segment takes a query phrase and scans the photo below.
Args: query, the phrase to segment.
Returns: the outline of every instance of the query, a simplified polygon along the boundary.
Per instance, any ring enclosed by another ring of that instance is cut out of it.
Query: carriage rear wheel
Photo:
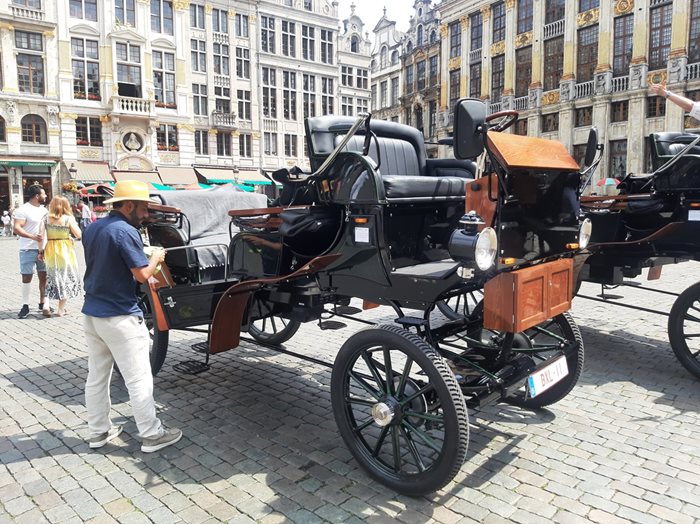
[[[286,319],[279,317],[267,317],[250,323],[248,332],[254,339],[260,342],[273,345],[279,345],[291,339],[301,326],[300,321]]]
[[[671,309],[668,322],[668,331],[670,343],[677,358],[686,369],[696,377],[700,379],[700,283],[696,283],[681,293],[674,303]]]
[[[397,326],[382,325],[360,331],[347,340],[336,357],[331,378],[331,394],[333,411],[341,436],[360,465],[373,478],[392,489],[407,495],[416,496],[433,492],[451,481],[461,468],[466,454],[469,436],[468,417],[464,398],[452,372],[434,348],[417,336]]]
[[[156,376],[163,366],[167,353],[169,341],[169,331],[161,331],[156,326],[152,315],[150,303],[148,299],[144,294],[139,297],[139,306],[142,310],[144,315],[144,320],[149,331],[151,340],[149,355],[152,376]]]

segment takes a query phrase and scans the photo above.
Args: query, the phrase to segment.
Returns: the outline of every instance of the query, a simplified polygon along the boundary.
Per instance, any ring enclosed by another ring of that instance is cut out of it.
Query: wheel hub
[[[395,415],[395,411],[392,403],[388,401],[383,402],[379,402],[375,404],[372,408],[372,416],[376,424],[382,427],[389,425],[393,420]]]

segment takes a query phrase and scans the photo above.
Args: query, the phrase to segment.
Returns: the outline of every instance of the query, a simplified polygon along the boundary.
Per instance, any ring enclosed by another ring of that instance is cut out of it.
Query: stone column
[[[488,6],[481,8],[482,20],[482,66],[481,89],[481,99],[487,102],[490,98],[490,87],[491,55],[490,51],[492,35],[492,30],[490,22],[491,18],[491,8]]]
[[[543,66],[542,55],[544,50],[543,39],[544,15],[544,1],[535,1],[533,8],[533,27],[531,40],[532,44],[532,72],[528,95],[529,99],[528,106],[531,109],[539,108],[542,95]],[[539,133],[539,119],[536,119],[535,125],[533,125],[533,119],[531,116],[528,121],[528,134],[536,137]],[[534,128],[538,132],[533,132]]]
[[[611,2],[602,2],[600,6],[597,10],[599,14],[598,19],[599,37],[597,63],[594,73],[594,92],[597,97],[612,92],[612,68],[610,61],[612,54],[612,33],[614,26],[612,7]]]
[[[505,53],[504,87],[502,99],[503,105],[503,109],[512,109],[515,84],[515,37],[517,30],[515,4],[515,0],[506,0],[506,30]]]
[[[647,51],[649,31],[648,33],[649,13],[648,2],[636,2],[640,5],[633,6],[634,10],[634,33],[632,55],[630,70],[630,90],[646,88],[646,77],[648,70]],[[624,6],[620,5],[631,0],[618,0],[615,7],[616,12]],[[630,111],[632,109],[630,104]]]
[[[469,36],[469,18],[465,16],[460,17],[461,35],[461,47],[462,51],[460,61],[460,68],[461,72],[460,77],[460,97],[466,97],[468,94],[468,83],[469,61],[469,52],[467,51],[467,44],[469,41],[468,34]]]
[[[690,0],[677,0],[673,3],[671,44],[667,66],[667,84],[672,91],[682,93],[684,89],[684,83],[687,78],[687,65],[688,59],[685,45],[688,33],[687,22],[690,12]],[[685,112],[675,104],[666,102],[665,128],[669,130],[684,129]]]

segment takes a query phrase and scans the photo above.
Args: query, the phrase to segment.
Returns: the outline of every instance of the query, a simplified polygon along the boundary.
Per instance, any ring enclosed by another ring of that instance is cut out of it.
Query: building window
[[[215,86],[214,90],[215,100],[215,108],[214,110],[218,113],[223,113],[227,114],[231,112],[231,107],[230,88],[226,88],[219,86]]]
[[[34,33],[16,30],[15,33],[15,45],[17,49],[29,51],[30,52],[17,52],[16,56],[16,60],[18,79],[18,87],[20,92],[25,93],[44,94],[44,67],[43,44],[43,37],[41,33]]]
[[[398,104],[399,98],[399,77],[395,77],[391,79],[391,96],[390,100],[391,106]]]
[[[665,69],[668,58],[671,40],[672,11],[673,3],[669,2],[667,3],[650,9],[649,55],[649,70]]]
[[[341,85],[353,87],[353,68],[348,66],[341,66]]]
[[[692,0],[690,17],[688,47],[688,63],[695,63],[700,62],[700,0]]]
[[[206,72],[206,44],[204,40],[191,39],[191,64],[193,72]]]
[[[286,157],[297,157],[297,136],[295,135],[285,134],[284,139],[284,147],[285,151],[284,153]]]
[[[238,37],[249,38],[249,19],[248,15],[236,14],[234,20],[234,35]]]
[[[551,113],[549,114],[542,115],[542,131],[546,133],[549,132],[554,132],[558,131],[559,125],[559,113]]]
[[[429,58],[429,85],[434,86],[438,85],[439,80],[438,75],[438,56],[436,55]]]
[[[250,50],[247,48],[236,47],[236,74],[238,78],[246,79],[250,79]]]
[[[115,0],[115,17],[118,24],[134,26],[135,24],[135,0]]]
[[[422,25],[419,25],[417,29],[417,33],[416,38],[417,42],[417,46],[422,46],[424,43],[424,29]]]
[[[208,106],[207,85],[203,84],[192,84],[193,102],[193,110],[194,114],[202,116],[208,114]]]
[[[625,177],[627,169],[627,140],[611,140],[609,143],[610,158],[609,156],[610,163],[608,171],[610,177],[621,179]]]
[[[516,59],[515,82],[515,97],[523,97],[528,95],[529,85],[531,81],[532,71],[532,47],[528,45],[528,47],[517,49],[515,55]]]
[[[493,18],[492,25],[492,42],[499,42],[505,40],[506,22],[506,14],[505,5],[502,1],[493,5],[491,9]]]
[[[265,132],[263,138],[263,150],[264,154],[269,155],[277,155],[277,145],[278,137],[277,133],[273,133]]]
[[[313,11],[313,4],[312,0],[303,0],[303,8],[308,11]]]
[[[162,124],[158,126],[157,135],[157,147],[159,151],[179,151],[177,132],[177,128],[176,125],[166,124]]]
[[[77,99],[81,99],[100,100],[99,67],[99,50],[97,41],[80,38],[71,38],[72,71],[73,75],[73,96]]]
[[[290,57],[296,57],[296,27],[295,23],[286,21],[282,21],[282,55]]]
[[[315,61],[315,28],[306,25],[302,25],[302,57],[304,60]]]
[[[475,63],[470,65],[469,92],[469,96],[475,98],[480,98],[481,94],[481,63]]]
[[[297,120],[297,97],[296,72],[283,71],[283,108],[284,118],[288,120]]]
[[[517,11],[517,33],[519,34],[531,31],[533,27],[533,0],[518,0]]]
[[[382,81],[380,84],[380,108],[384,108],[388,107],[388,81]]]
[[[621,101],[619,102],[613,102],[611,105],[611,122],[624,122],[628,120],[628,101]]]
[[[303,74],[303,83],[302,87],[303,93],[303,114],[305,118],[316,116],[316,98],[315,75]]]
[[[583,12],[599,7],[599,0],[579,0],[579,12]]]
[[[546,0],[545,7],[545,24],[549,24],[555,22],[564,18],[565,14],[565,6],[566,0]]]
[[[377,101],[378,103],[377,94],[377,85],[372,83],[371,87],[371,91],[372,109],[374,112],[378,107]]]
[[[449,57],[452,58],[456,57],[461,56],[461,26],[459,21],[449,23],[450,46]]]
[[[564,37],[562,36],[545,41],[544,46],[544,91],[548,91],[559,88],[560,79],[563,73],[563,59]]]
[[[80,146],[85,146],[100,147],[103,145],[102,138],[102,126],[98,117],[79,117],[75,120],[76,130],[76,144]]]
[[[456,69],[449,72],[449,99],[448,110],[453,111],[456,104],[460,97],[460,89],[461,77],[460,70]]]
[[[426,85],[426,65],[425,60],[421,60],[416,63],[416,70],[417,88],[419,91],[425,89]]]
[[[269,118],[277,118],[276,78],[276,69],[263,66],[262,71],[263,98],[262,102],[263,116]]]
[[[190,4],[190,27],[197,29],[204,29],[205,27],[204,5]]]
[[[176,108],[175,95],[175,73],[174,54],[158,51],[153,51],[153,71],[154,93],[157,108],[158,107]]]
[[[227,11],[220,9],[212,9],[212,31],[219,33],[228,34],[228,15]]]
[[[117,68],[118,94],[122,96],[141,98],[142,94],[141,89],[141,64],[140,46],[127,43],[118,42],[115,44]]]
[[[358,115],[369,112],[368,111],[368,100],[366,99],[357,98],[356,101],[357,105],[356,106],[356,114]]]
[[[629,68],[632,54],[634,19],[634,14],[628,14],[614,19],[613,74],[615,77],[626,76],[629,74]]]
[[[229,157],[232,156],[231,145],[232,140],[232,136],[231,132],[218,132],[217,135],[217,156]]]
[[[209,155],[208,140],[208,130],[195,130],[194,136],[195,144],[195,153],[199,155]]]
[[[239,134],[239,153],[240,157],[245,158],[252,158],[252,134]]]
[[[572,157],[577,163],[582,168],[587,148],[587,144],[577,144],[573,146]]]
[[[248,121],[252,119],[251,106],[251,92],[248,90],[237,90],[238,110],[238,118],[244,120],[248,120]]]
[[[666,103],[666,99],[663,97],[654,96],[650,97],[647,97],[647,118],[661,117],[665,116]]]
[[[482,16],[480,12],[470,15],[470,51],[474,51],[478,50],[482,48],[483,38],[483,29]]]
[[[491,103],[497,103],[501,101],[501,97],[504,86],[505,64],[505,55],[499,55],[492,59]]]
[[[399,54],[397,50],[394,50],[391,55],[391,65],[398,65],[399,61]]]
[[[405,71],[405,87],[406,93],[412,93],[414,89],[414,76],[413,65],[407,65]]]
[[[368,69],[356,68],[356,87],[360,89],[368,89]]]
[[[353,116],[353,107],[354,101],[352,97],[342,96],[341,99],[341,114],[344,116]]]
[[[172,2],[161,0],[151,0],[151,28],[154,32],[173,35],[173,11]]]
[[[322,93],[321,98],[321,111],[323,115],[333,114],[334,110],[334,99],[333,95],[334,91],[334,82],[332,78],[322,77],[321,80]]]
[[[592,107],[584,107],[575,109],[575,127],[584,127],[592,125]]]
[[[70,0],[69,7],[70,17],[93,21],[97,21],[97,0]]]
[[[6,126],[5,121],[1,116],[0,118],[0,142],[5,142],[7,141],[6,134]]]
[[[43,119],[37,115],[30,114],[23,117],[21,121],[21,136],[22,142],[40,144],[47,144],[47,138],[46,125]]]
[[[229,45],[217,43],[213,43],[213,53],[214,73],[228,76],[230,74],[229,65]]]
[[[435,137],[436,122],[437,114],[437,101],[430,101],[429,106],[429,118],[428,137]]]
[[[577,62],[576,82],[585,82],[593,80],[594,70],[597,64],[598,40],[598,26],[594,25],[578,31]]]
[[[514,129],[514,132],[516,135],[527,136],[528,132],[528,120],[525,118],[516,121]]]
[[[320,31],[321,51],[320,57],[322,63],[330,64],[334,64],[333,51],[333,31],[321,29]]]
[[[263,52],[272,53],[274,54],[276,50],[275,41],[275,20],[273,17],[265,16],[261,16],[261,48]]]

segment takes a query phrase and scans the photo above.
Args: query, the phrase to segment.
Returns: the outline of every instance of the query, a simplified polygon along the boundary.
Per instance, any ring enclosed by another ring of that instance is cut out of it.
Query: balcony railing
[[[592,96],[594,92],[594,83],[592,80],[585,82],[579,83],[575,85],[575,97],[576,99],[588,97]]]
[[[121,96],[112,96],[112,111],[118,113],[134,115],[143,115],[143,116],[151,114],[154,110],[154,101],[146,99]]]
[[[691,64],[687,64],[686,68],[687,70],[687,79],[690,80],[694,80],[700,78],[700,63],[693,63]]]
[[[21,18],[39,21],[43,21],[45,17],[44,11],[24,7],[16,5],[11,5],[12,15],[17,18]]]
[[[277,132],[278,128],[278,124],[277,120],[271,119],[263,119],[263,131],[266,132]]]
[[[529,106],[528,97],[529,96],[521,96],[523,97],[518,97],[513,99],[513,106],[516,111],[520,111],[527,110]]]
[[[212,36],[212,39],[214,43],[223,44],[229,44],[229,37],[228,35],[224,33],[214,32]]]
[[[230,87],[230,77],[218,74],[214,74],[214,85],[217,87],[223,87],[227,88]]]
[[[629,76],[623,76],[619,77],[612,77],[612,92],[622,92],[628,90],[629,82]]]
[[[564,34],[565,24],[565,20],[561,19],[551,23],[544,26],[544,38],[547,39],[560,36]]]
[[[488,109],[488,114],[491,114],[499,112],[502,110],[503,104],[502,102],[496,102],[498,103],[493,103],[489,104]]]
[[[482,55],[482,49],[480,48],[476,49],[469,52],[469,62],[472,63],[481,61]]]
[[[237,117],[236,113],[226,113],[217,111],[213,111],[211,115],[211,123],[212,127],[223,128],[237,128]]]

